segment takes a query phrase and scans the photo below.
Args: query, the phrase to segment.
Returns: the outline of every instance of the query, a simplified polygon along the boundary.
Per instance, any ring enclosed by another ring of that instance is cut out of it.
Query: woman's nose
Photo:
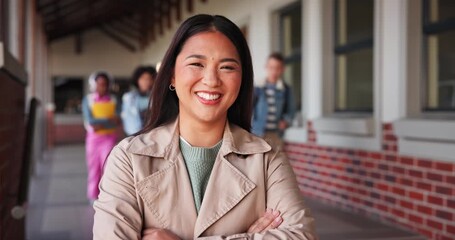
[[[215,87],[219,85],[220,83],[220,81],[216,67],[206,67],[202,81],[204,84],[210,87]]]

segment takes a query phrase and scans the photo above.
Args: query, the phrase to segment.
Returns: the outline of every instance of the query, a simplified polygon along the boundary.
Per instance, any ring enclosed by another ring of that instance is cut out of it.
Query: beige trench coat
[[[100,197],[94,204],[95,212],[93,232],[95,239],[141,239],[142,230],[148,228],[166,228],[184,239],[316,239],[312,218],[302,199],[293,171],[284,154],[275,150],[263,140],[232,124],[226,124],[222,145],[214,165],[206,190],[199,214],[196,211],[190,182],[183,157],[179,149],[179,138],[178,121],[155,129],[148,133],[127,138],[119,143],[112,151],[106,162],[104,174],[100,183]],[[247,229],[264,213],[267,207],[281,211],[284,221],[278,228],[261,234],[246,234]]]

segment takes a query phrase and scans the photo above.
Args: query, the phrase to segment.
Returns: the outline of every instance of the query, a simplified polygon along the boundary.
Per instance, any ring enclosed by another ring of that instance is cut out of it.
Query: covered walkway
[[[90,239],[93,211],[85,197],[86,174],[83,145],[85,133],[80,104],[89,89],[87,78],[96,70],[106,70],[116,79],[111,90],[119,100],[130,87],[131,74],[138,65],[158,66],[177,28],[184,19],[199,13],[224,15],[238,25],[247,40],[252,56],[256,86],[262,86],[266,79],[265,61],[270,53],[278,51],[284,55],[286,68],[283,78],[296,98],[297,113],[285,135],[286,148],[304,195],[313,197],[318,200],[306,199],[314,211],[320,239],[424,239],[416,235],[396,228],[417,232],[429,239],[455,240],[455,79],[455,0],[242,0],[232,1],[210,0],[95,0],[89,1],[67,0],[0,0],[0,150],[0,239]],[[29,199],[23,196],[27,193],[30,161],[34,163]],[[25,205],[29,206],[26,218],[11,211]],[[30,114],[31,99],[40,102],[35,114]],[[342,206],[353,211],[343,212],[333,206]],[[33,115],[36,121],[27,121]],[[364,217],[375,216],[374,221]]]
[[[30,193],[29,211],[27,221],[27,240],[75,240],[92,239],[93,210],[86,198],[86,169],[83,145],[61,145],[46,154],[42,161],[35,166],[35,173],[32,179]],[[395,240],[424,240],[424,237],[386,225],[365,217],[342,211],[312,199],[306,199],[310,206],[316,219],[318,233],[322,240],[351,240],[360,239],[367,240],[372,239]]]

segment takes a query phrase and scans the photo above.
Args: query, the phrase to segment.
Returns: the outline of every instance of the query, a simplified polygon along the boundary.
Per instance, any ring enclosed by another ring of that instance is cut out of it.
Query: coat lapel
[[[152,157],[156,164],[160,165],[160,169],[136,183],[137,192],[144,202],[146,206],[152,213],[155,219],[160,223],[159,227],[174,231],[186,239],[192,238],[197,215],[190,181],[182,155],[179,148],[179,134],[177,121],[173,123],[156,129],[135,139],[133,144],[129,146],[129,151],[134,154]]]
[[[200,237],[203,232],[237,205],[243,199],[257,186],[223,157],[219,157],[214,165],[201,207],[200,211],[195,224],[194,238]]]
[[[224,216],[243,200],[252,190],[256,188],[256,184],[232,164],[228,161],[231,157],[234,158],[238,155],[247,155],[257,153],[266,152],[270,150],[270,146],[260,139],[251,135],[244,130],[234,125],[227,124],[225,130],[223,138],[223,143],[213,168],[206,190],[199,214],[196,221],[194,232],[194,238],[198,238],[211,226]]]
[[[197,215],[191,186],[187,171],[181,155],[176,156],[175,162],[169,164],[169,166],[159,171],[154,173],[143,180],[138,182],[136,186],[139,194],[156,219],[160,222],[162,228],[173,229],[178,228],[181,233],[192,233],[193,231]]]

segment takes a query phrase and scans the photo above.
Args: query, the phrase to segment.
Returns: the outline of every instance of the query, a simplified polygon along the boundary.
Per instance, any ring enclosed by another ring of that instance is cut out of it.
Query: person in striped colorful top
[[[112,84],[112,77],[106,72],[102,71],[98,71],[90,75],[89,80],[90,93],[83,99],[82,106],[85,127],[87,132],[86,137],[86,158],[88,170],[87,192],[87,196],[91,202],[97,199],[99,192],[98,186],[102,173],[104,162],[110,152],[117,141],[117,128],[120,123],[120,107],[115,96],[109,93],[109,88]]]

